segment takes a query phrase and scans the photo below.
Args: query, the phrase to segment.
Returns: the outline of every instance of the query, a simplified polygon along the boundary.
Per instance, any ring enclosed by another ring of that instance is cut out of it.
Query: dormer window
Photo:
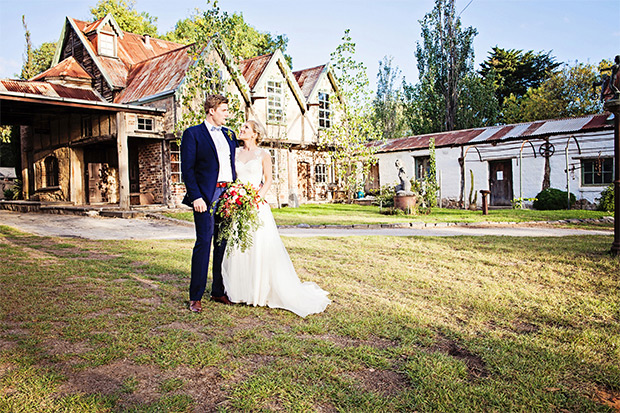
[[[115,36],[110,34],[103,33],[99,33],[98,37],[99,55],[107,56],[112,57],[116,57]]]

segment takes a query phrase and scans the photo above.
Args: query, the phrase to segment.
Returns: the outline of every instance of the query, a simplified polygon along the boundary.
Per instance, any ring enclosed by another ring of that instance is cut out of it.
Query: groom
[[[227,305],[232,304],[225,294],[221,270],[221,266],[227,242],[217,243],[218,225],[219,221],[215,214],[216,203],[228,184],[236,179],[235,162],[235,150],[237,143],[234,131],[223,127],[229,117],[227,97],[219,95],[207,95],[204,105],[206,116],[205,121],[184,131],[181,143],[181,170],[187,193],[182,203],[193,208],[196,236],[196,242],[193,250],[191,268],[191,278],[189,294],[191,312],[202,312],[201,300],[206,288],[211,242],[215,240],[213,255],[213,279],[210,299]]]

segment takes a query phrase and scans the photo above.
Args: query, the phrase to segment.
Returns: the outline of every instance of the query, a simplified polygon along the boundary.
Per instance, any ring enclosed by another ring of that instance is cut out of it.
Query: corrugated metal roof
[[[322,73],[326,66],[327,65],[321,65],[315,67],[293,72],[293,74],[299,85],[303,93],[305,98],[308,99],[316,84],[319,81],[321,73]]]
[[[547,120],[510,125],[488,127],[413,136],[402,138],[392,139],[385,142],[374,142],[370,145],[377,147],[379,152],[389,152],[428,148],[430,138],[435,138],[435,147],[480,143],[489,143],[501,141],[525,139],[533,137],[540,137],[580,132],[596,129],[608,129],[613,130],[613,125],[609,125],[605,121],[609,115],[605,113],[571,118]]]
[[[70,56],[55,66],[39,74],[31,79],[34,81],[51,77],[68,77],[86,79],[93,79],[80,65],[72,56]]]
[[[84,35],[85,43],[85,47],[89,48],[98,61],[100,67],[105,73],[112,83],[115,88],[125,88],[128,84],[128,76],[131,66],[136,64],[180,48],[184,48],[184,45],[150,37],[148,38],[148,45],[145,36],[123,31],[123,37],[117,37],[117,43],[118,59],[99,55],[96,48],[97,37],[92,35],[90,40],[85,34],[96,29],[103,19],[90,23],[70,18]]]
[[[264,71],[272,57],[273,57],[273,53],[241,61],[238,65],[241,72],[250,87],[251,91],[254,89],[260,77]]]
[[[6,79],[0,79],[0,91],[23,93],[42,96],[66,98],[77,99],[102,102],[103,100],[93,90],[89,89],[71,87],[48,83],[47,82],[29,81],[10,80]]]
[[[176,89],[180,84],[184,78],[187,70],[191,64],[192,60],[187,51],[190,45],[138,64],[132,67],[129,75],[128,86],[115,98],[115,103],[122,103],[135,102],[142,98],[159,94],[163,92]]]

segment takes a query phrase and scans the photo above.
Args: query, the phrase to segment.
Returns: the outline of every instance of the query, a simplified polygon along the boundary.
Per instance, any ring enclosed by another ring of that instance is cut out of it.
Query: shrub
[[[533,208],[539,210],[554,210],[567,209],[567,193],[568,192],[553,188],[549,188],[542,191],[537,195],[536,194],[536,199],[533,203]],[[572,207],[576,201],[575,195],[571,193],[570,196],[570,206]]]
[[[394,205],[395,190],[394,186],[386,185],[382,185],[380,190],[372,194],[377,198],[372,202],[376,205],[385,208],[393,207]]]
[[[602,211],[615,212],[615,195],[614,184],[611,184],[601,192],[601,197],[596,199],[600,200],[597,207],[598,210]]]

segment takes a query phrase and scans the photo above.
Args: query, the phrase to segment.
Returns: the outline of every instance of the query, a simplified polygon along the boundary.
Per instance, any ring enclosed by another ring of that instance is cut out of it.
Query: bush
[[[377,198],[373,202],[373,204],[386,208],[393,207],[394,205],[395,190],[394,186],[387,185],[383,185],[378,191],[376,190],[369,193]]]
[[[601,192],[601,197],[596,199],[600,200],[597,207],[598,210],[602,211],[615,212],[615,205],[614,184],[612,184]]]
[[[536,197],[536,199],[533,203],[534,209],[541,210],[556,210],[567,209],[567,193],[568,192],[553,188],[549,188],[540,192]],[[575,194],[570,193],[570,205],[571,207],[575,204],[576,200]]]

